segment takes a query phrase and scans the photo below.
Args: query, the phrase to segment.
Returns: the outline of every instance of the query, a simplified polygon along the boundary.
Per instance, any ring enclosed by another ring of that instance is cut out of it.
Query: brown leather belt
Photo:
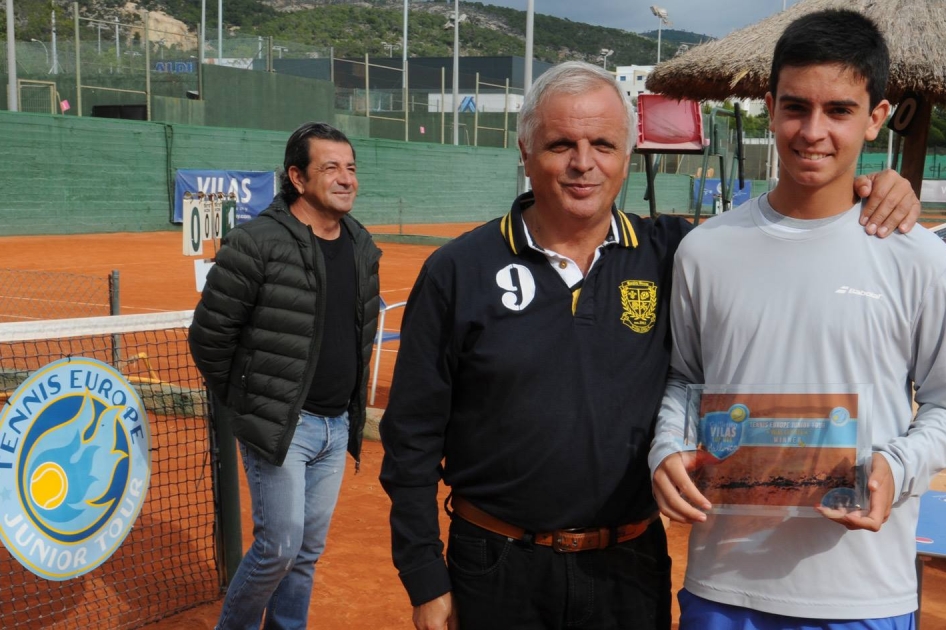
[[[530,535],[526,530],[499,520],[473,505],[461,497],[451,495],[452,513],[471,523],[488,531],[520,541],[532,540],[534,544],[551,547],[556,551],[566,553],[608,548],[613,545],[629,541],[640,536],[659,517],[656,512],[644,520],[615,527],[564,529],[551,532],[538,533]]]

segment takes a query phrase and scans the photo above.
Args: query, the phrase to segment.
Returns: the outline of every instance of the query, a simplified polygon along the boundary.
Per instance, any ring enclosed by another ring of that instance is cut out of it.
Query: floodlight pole
[[[523,82],[523,95],[527,94],[532,84],[534,33],[534,0],[527,0],[526,25],[525,50],[525,64]]]
[[[18,111],[16,64],[14,30],[14,23],[13,4],[12,0],[6,0],[6,19],[8,82],[8,110],[14,112]]]
[[[52,65],[50,73],[55,75],[59,73],[59,68],[57,48],[56,17],[55,11],[51,11],[51,29],[52,37],[51,35],[52,55]]]
[[[658,18],[658,35],[657,58],[658,65],[660,61],[661,43],[661,29],[663,21],[662,19]]]
[[[666,9],[660,7],[653,4],[650,9],[654,16],[658,18],[658,35],[657,58],[657,64],[660,64],[661,42],[662,27],[664,24],[671,26]]]
[[[608,49],[601,49],[600,54],[601,52],[602,68],[607,70],[607,61],[608,57],[612,55],[615,51]]]
[[[455,9],[454,14],[454,39],[453,62],[452,102],[453,110],[453,143],[455,146],[459,144],[459,122],[458,118],[459,114],[458,102],[459,98],[459,23],[460,19],[459,8],[459,0],[454,0]]]
[[[403,30],[402,53],[402,87],[407,91],[407,71],[406,73],[408,54],[408,4],[409,0],[404,0],[403,19]],[[405,103],[406,101],[406,91],[405,93]]]
[[[223,0],[218,0],[218,49],[217,53],[218,59],[222,61],[223,55],[223,46],[222,42],[223,38],[222,34],[223,30],[223,23],[222,19],[223,13]]]
[[[203,65],[204,61],[205,28],[206,20],[206,0],[201,0],[201,19],[199,31],[200,31],[200,43],[199,64]]]

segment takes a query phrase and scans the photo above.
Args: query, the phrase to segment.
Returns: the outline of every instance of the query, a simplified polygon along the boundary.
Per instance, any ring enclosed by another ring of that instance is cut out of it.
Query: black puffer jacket
[[[213,394],[232,411],[232,427],[235,436],[275,465],[282,465],[315,371],[321,346],[325,307],[322,297],[326,281],[324,260],[307,226],[294,217],[280,196],[257,218],[230,231],[217,255],[190,327],[189,344],[195,361]],[[352,238],[356,268],[356,322],[360,352],[357,363],[356,387],[349,406],[350,432],[348,450],[359,464],[365,417],[369,360],[378,320],[380,251],[374,244],[365,227],[347,215],[342,220],[342,236]]]

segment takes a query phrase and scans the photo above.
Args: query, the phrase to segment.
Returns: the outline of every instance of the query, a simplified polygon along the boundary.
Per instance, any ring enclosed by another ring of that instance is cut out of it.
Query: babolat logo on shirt
[[[49,580],[65,580],[87,573],[107,560],[127,536],[141,509],[150,479],[150,434],[146,413],[138,394],[117,370],[95,359],[76,357],[55,361],[36,371],[17,388],[0,414],[0,536],[8,550],[30,571]]]
[[[654,282],[645,280],[625,280],[619,286],[621,301],[624,310],[620,320],[633,331],[639,333],[645,333],[651,330],[656,321],[657,293],[657,287]]]

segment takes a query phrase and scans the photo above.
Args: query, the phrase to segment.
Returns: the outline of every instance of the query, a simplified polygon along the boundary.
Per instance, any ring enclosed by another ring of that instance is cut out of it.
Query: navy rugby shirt
[[[402,325],[402,335],[389,404],[381,424],[385,453],[380,480],[392,500],[392,541],[395,564],[415,606],[450,589],[439,536],[437,494],[440,478],[456,493],[501,520],[536,533],[570,527],[613,526],[642,519],[654,511],[647,460],[654,420],[664,390],[671,343],[668,310],[673,253],[690,225],[683,219],[664,216],[653,222],[613,210],[617,244],[603,249],[575,295],[544,255],[529,246],[520,215],[534,201],[530,193],[518,198],[510,213],[452,241],[428,258],[412,291]]]

